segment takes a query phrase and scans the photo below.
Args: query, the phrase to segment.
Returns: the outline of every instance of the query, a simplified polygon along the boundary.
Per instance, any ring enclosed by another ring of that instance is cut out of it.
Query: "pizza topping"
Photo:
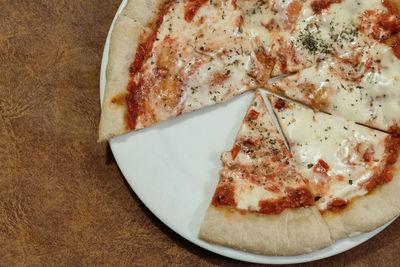
[[[296,23],[303,6],[301,2],[296,0],[292,1],[291,1],[286,8],[286,15],[287,19],[284,22],[284,29],[286,30],[291,29],[294,24]]]
[[[311,7],[314,12],[314,13],[319,14],[324,10],[327,9],[333,4],[337,3],[341,3],[343,1],[341,0],[315,0],[311,2]]]
[[[320,54],[327,53],[329,48],[328,45],[325,40],[318,36],[320,32],[318,24],[308,24],[305,28],[304,30],[300,31],[300,33],[297,40],[297,43],[301,45],[303,48],[308,50],[310,54]]]
[[[235,188],[233,184],[229,182],[218,186],[212,200],[212,205],[217,206],[225,206],[236,207],[237,204],[234,197]]]
[[[370,31],[371,35],[374,39],[379,41],[383,41],[389,38],[393,35],[400,31],[400,16],[393,15],[385,12],[374,10],[368,10],[363,13],[363,20],[360,28],[364,33]]]
[[[282,79],[272,84],[273,89],[289,97],[318,109],[386,131],[392,126],[400,123],[400,107],[399,103],[400,95],[399,84],[400,78],[399,72],[400,66],[400,60],[396,56],[395,49],[399,50],[395,41],[391,47],[381,43],[376,43],[368,47],[358,48],[339,57],[332,57],[320,62],[315,66],[302,70],[296,74]]]
[[[140,81],[138,85],[134,81],[130,81],[128,85],[128,89],[130,93],[127,97],[126,100],[127,104],[128,112],[126,116],[126,121],[130,129],[136,129],[137,123],[137,121],[139,114],[144,113],[146,109],[146,99],[139,93],[135,93],[140,91],[137,89],[141,87]]]
[[[394,164],[397,162],[400,149],[400,138],[394,135],[390,135],[385,138],[385,148],[386,160],[383,169],[379,172],[375,173],[371,178],[362,185],[365,189],[369,192],[376,188],[377,186],[385,183],[389,183],[393,178],[393,174]]]
[[[149,35],[146,39],[146,40],[140,42],[137,49],[134,61],[133,62],[130,66],[130,74],[132,78],[138,71],[139,71],[143,64],[143,63],[148,57],[153,47],[153,43],[155,42],[156,38],[156,34],[154,31],[153,33]]]
[[[263,69],[265,70],[263,74],[262,73],[262,78],[259,78],[259,82],[260,80],[261,84],[265,84],[269,78],[269,73],[272,68],[275,61],[275,59],[266,51],[264,46],[258,46],[256,50],[254,52],[257,59],[260,64],[264,67]]]
[[[254,110],[251,110],[248,115],[248,119],[251,120],[256,120],[258,117],[260,113]]]
[[[280,214],[284,209],[291,208],[296,208],[310,206],[314,203],[311,194],[302,182],[301,177],[299,180],[287,181],[291,174],[286,172],[283,176],[278,173],[272,173],[267,175],[262,173],[254,174],[249,173],[245,168],[238,168],[233,169],[223,169],[220,173],[220,182],[214,195],[212,205],[217,206],[226,206],[233,207],[240,210],[267,214],[271,213]]]
[[[193,19],[198,11],[208,0],[189,0],[186,5],[185,8],[184,19],[188,22],[192,22]]]
[[[392,50],[394,55],[400,60],[400,40],[396,42],[392,45]]]
[[[290,208],[294,208],[312,206],[314,202],[310,193],[308,189],[304,188],[300,189],[286,188],[285,191],[288,196],[278,200],[260,200],[259,204],[260,208],[260,213],[268,214],[272,213],[276,214],[280,214],[284,209]]]
[[[132,78],[142,67],[144,61],[148,58],[153,47],[153,45],[157,38],[157,32],[164,20],[164,16],[166,15],[173,3],[173,1],[166,1],[159,7],[159,12],[155,18],[149,28],[153,31],[151,33],[147,33],[147,35],[142,35],[140,40],[138,46],[133,63],[130,66],[130,74]]]
[[[339,211],[344,209],[347,205],[346,201],[340,198],[335,198],[328,204],[327,209],[327,210],[334,211]]]
[[[241,148],[240,145],[236,144],[235,145],[234,147],[231,151],[231,156],[233,160],[235,160]]]
[[[320,159],[319,159],[317,163],[317,164],[314,165],[314,167],[313,171],[316,173],[322,174],[323,175],[327,175],[328,169],[329,171],[329,166],[324,160]]]
[[[279,98],[274,104],[275,109],[279,109],[280,110],[285,108],[286,106],[286,102]]]
[[[289,104],[293,107],[289,109],[275,109],[276,98],[271,96],[273,107],[285,135],[288,141],[295,160],[299,163],[299,167],[304,177],[312,177],[307,182],[313,195],[319,197],[315,202],[321,212],[328,210],[340,210],[355,197],[367,194],[381,184],[389,182],[392,178],[393,165],[397,160],[400,147],[400,142],[398,137],[352,123],[341,118],[311,110],[294,103]]]
[[[111,103],[115,105],[122,106],[126,105],[126,99],[127,95],[126,93],[122,93],[120,94],[115,96],[111,99]]]
[[[281,27],[277,30],[275,30],[276,36],[272,41],[272,55],[276,55],[277,63],[273,71],[273,75],[295,72],[300,70],[320,63],[329,58],[347,56],[365,47],[373,47],[377,41],[387,43],[386,40],[399,32],[400,22],[399,10],[389,1],[383,2],[379,0],[361,1],[356,2],[348,0],[344,1],[340,0],[315,0],[304,2],[296,22],[289,28]],[[274,22],[281,26],[285,16],[278,11],[276,17],[272,16]],[[271,20],[270,18],[264,25],[268,25]],[[393,42],[386,44],[392,46]]]

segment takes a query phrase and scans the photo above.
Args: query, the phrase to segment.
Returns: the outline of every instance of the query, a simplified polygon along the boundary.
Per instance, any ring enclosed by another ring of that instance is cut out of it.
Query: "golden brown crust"
[[[116,21],[111,35],[106,76],[107,78],[99,129],[99,141],[105,141],[113,137],[130,131],[127,126],[125,120],[127,110],[126,103],[124,102],[127,92],[127,87],[129,80],[129,65],[133,62],[137,47],[142,35],[151,32],[149,27],[158,11],[159,7],[165,0],[129,0]]]
[[[128,92],[127,87],[129,80],[129,67],[132,61],[141,35],[147,31],[150,31],[137,22],[126,16],[121,15],[117,19],[111,36],[109,52],[109,58],[106,73],[107,78],[99,129],[99,141],[104,141],[112,137],[129,131],[126,125],[125,119],[125,115],[127,111],[126,105],[122,96]],[[121,101],[112,101],[116,96]]]
[[[162,3],[163,3],[169,0],[128,0],[128,1],[121,14],[121,16],[126,16],[132,19],[142,25],[142,26],[149,27],[153,20],[156,16]]]
[[[217,207],[210,205],[207,212],[199,233],[199,238],[209,242],[259,254],[272,255],[296,255],[308,253],[330,245],[331,241],[328,229],[317,209],[313,207],[293,209],[287,209],[278,215],[274,214],[269,215],[254,213],[248,213],[244,215],[237,211],[227,208]]]
[[[335,213],[331,212],[325,213],[323,217],[329,227],[331,234],[333,240],[338,240],[350,236],[352,236],[371,231],[381,226],[397,216],[400,216],[400,200],[399,196],[400,188],[400,160],[396,164],[394,172],[394,177],[392,181],[377,188],[369,194],[359,198],[354,199],[343,211]]]

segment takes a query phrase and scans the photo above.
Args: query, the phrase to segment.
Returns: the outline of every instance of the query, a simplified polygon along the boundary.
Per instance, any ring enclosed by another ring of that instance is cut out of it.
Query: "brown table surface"
[[[100,144],[96,142],[100,110],[99,101],[99,73],[103,48],[109,27],[121,0],[98,1],[90,0],[44,0],[38,1],[0,0],[0,265],[140,265],[196,265],[209,266],[218,265],[229,266],[243,263],[211,253],[187,241],[164,225],[141,202],[126,183],[106,143]],[[380,234],[360,246],[339,255],[312,263],[317,266],[328,264],[339,266],[346,264],[353,266],[365,265],[388,266],[397,265],[400,258],[400,220],[397,220]]]

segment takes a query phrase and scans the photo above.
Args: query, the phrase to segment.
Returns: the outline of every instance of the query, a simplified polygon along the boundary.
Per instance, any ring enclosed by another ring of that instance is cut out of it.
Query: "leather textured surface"
[[[70,266],[91,265],[150,266],[164,265],[185,266],[228,266],[245,264],[219,256],[198,247],[185,240],[162,224],[140,201],[126,183],[115,162],[107,145],[96,142],[100,110],[99,99],[99,74],[103,45],[114,14],[120,4],[119,0],[98,1],[90,0],[72,0],[68,1],[52,0],[31,1],[15,0],[0,0],[0,219],[0,266],[21,265],[53,265]],[[361,246],[340,255],[316,262],[310,265],[355,266],[396,266],[400,258],[398,250],[400,246],[400,221],[397,220],[383,232]]]

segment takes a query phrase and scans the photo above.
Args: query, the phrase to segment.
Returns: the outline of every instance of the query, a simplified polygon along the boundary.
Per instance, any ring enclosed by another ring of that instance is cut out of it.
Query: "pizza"
[[[327,246],[332,243],[328,228],[317,209],[312,194],[303,180],[307,179],[299,172],[291,154],[285,145],[268,111],[261,94],[257,91],[251,103],[238,134],[232,150],[222,154],[221,159],[225,166],[220,172],[220,179],[200,230],[199,237],[210,242],[229,246],[247,251],[270,255],[294,255],[307,253]]]
[[[398,156],[400,145],[400,1],[395,0],[136,0],[129,0],[116,21],[111,35],[104,96],[99,128],[99,142],[122,134],[142,129],[199,109],[227,101],[242,93],[255,90],[254,97],[231,150],[222,154],[221,159],[224,166],[219,175],[219,182],[201,227],[199,237],[209,242],[265,255],[297,255],[311,252],[330,245],[337,240],[374,229],[400,214],[400,202],[395,193],[400,185]],[[269,95],[273,113],[269,113],[261,93],[256,89],[261,87],[290,99],[284,99]],[[275,115],[280,125],[272,122]],[[285,147],[285,137],[290,147]]]

